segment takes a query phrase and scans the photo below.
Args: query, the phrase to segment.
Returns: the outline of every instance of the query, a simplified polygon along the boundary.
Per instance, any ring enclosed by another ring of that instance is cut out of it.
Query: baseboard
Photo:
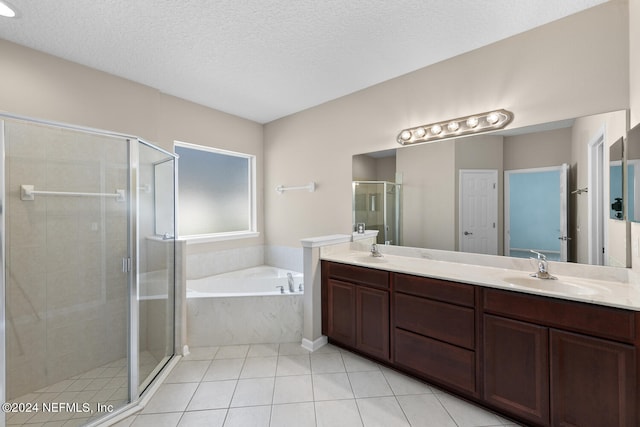
[[[328,339],[327,336],[321,336],[321,337],[313,341],[303,338],[302,341],[301,346],[307,350],[314,352],[328,343]]]

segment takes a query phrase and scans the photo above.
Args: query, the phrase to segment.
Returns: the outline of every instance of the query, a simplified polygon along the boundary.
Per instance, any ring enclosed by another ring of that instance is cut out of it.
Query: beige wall
[[[396,159],[394,155],[378,158],[370,156],[366,154],[353,155],[352,172],[352,178],[356,181],[381,181],[396,182]]]
[[[434,249],[455,250],[456,242],[455,228],[456,220],[455,212],[456,190],[455,145],[450,143],[443,142],[438,143],[418,145],[397,150],[396,157],[396,169],[403,176],[402,193],[402,220],[403,246],[426,247]]]
[[[376,159],[372,157],[365,154],[353,156],[352,171],[352,176],[354,181],[370,181],[377,180],[377,176]]]
[[[504,155],[504,166],[505,170],[511,170],[531,168],[557,166],[563,163],[570,163],[571,159],[571,127],[566,128],[511,136],[505,138]]]
[[[297,246],[302,237],[351,232],[351,197],[352,155],[397,147],[395,136],[403,128],[503,107],[514,112],[515,117],[512,128],[627,108],[629,104],[628,18],[626,2],[613,1],[528,32],[414,72],[265,125],[265,199],[267,240],[271,244]],[[279,196],[272,190],[277,184],[300,185],[313,180],[319,184],[315,193],[288,193]],[[451,182],[442,179],[443,185],[454,185],[455,179],[452,175]]]
[[[169,151],[173,151],[173,141],[177,140],[252,154],[257,157],[258,229],[264,231],[263,184],[263,125],[211,109],[164,94],[153,88],[142,85],[26,48],[0,39],[0,67],[3,77],[0,81],[0,111],[39,119],[107,130],[140,137]],[[264,243],[264,232],[261,237],[213,244],[188,245],[188,252],[192,253],[260,244]]]

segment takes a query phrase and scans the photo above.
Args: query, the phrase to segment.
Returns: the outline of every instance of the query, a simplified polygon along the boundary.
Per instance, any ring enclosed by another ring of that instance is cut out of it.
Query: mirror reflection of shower
[[[352,181],[353,209],[352,215],[354,230],[357,224],[364,223],[367,230],[378,230],[377,243],[381,244],[402,245],[401,238],[401,184],[385,181]]]

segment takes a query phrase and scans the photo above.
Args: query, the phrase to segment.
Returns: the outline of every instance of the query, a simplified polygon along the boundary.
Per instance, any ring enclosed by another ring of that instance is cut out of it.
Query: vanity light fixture
[[[402,130],[397,137],[397,142],[402,145],[406,145],[450,138],[497,130],[503,128],[513,120],[513,114],[506,110],[500,109],[483,113],[430,124]]]

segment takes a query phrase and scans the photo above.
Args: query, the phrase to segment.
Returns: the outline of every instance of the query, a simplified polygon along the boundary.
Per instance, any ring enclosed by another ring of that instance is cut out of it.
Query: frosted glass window
[[[509,179],[509,215],[510,227],[509,234],[511,251],[510,256],[517,256],[524,253],[528,257],[532,256],[528,250],[533,249],[545,253],[549,259],[554,259],[553,254],[560,254],[560,242],[558,238],[560,231],[560,171],[543,171],[539,172],[513,173]]]
[[[254,196],[254,156],[213,149],[184,143],[176,143],[175,152],[179,155],[178,166],[178,187],[179,235],[183,237],[255,231],[253,214]]]

